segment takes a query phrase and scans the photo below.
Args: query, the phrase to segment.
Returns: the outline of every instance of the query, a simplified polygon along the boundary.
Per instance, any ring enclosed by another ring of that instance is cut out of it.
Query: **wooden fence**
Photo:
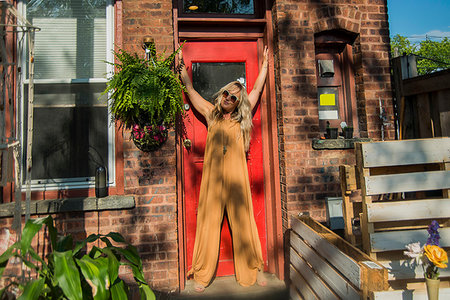
[[[399,129],[400,139],[407,139],[428,138],[450,136],[450,69],[445,70],[425,75],[413,77],[406,75],[405,65],[416,65],[412,57],[398,57],[393,59],[395,95],[397,100],[399,119]]]

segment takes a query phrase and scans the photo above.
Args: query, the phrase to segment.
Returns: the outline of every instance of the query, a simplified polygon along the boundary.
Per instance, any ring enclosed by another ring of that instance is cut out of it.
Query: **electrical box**
[[[326,197],[326,202],[327,222],[327,226],[332,230],[340,229],[344,229],[344,222],[342,204],[342,197]]]

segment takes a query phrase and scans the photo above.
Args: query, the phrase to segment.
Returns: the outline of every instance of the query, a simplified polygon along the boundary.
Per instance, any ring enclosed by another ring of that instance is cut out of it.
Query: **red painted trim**
[[[267,142],[263,138],[264,155],[265,153],[264,166],[268,177],[266,181],[266,186],[268,190],[268,194],[266,194],[267,214],[266,216],[268,224],[271,222],[268,239],[271,243],[269,246],[272,251],[271,255],[272,261],[269,265],[269,272],[275,273],[279,279],[284,280],[284,243],[282,225],[280,179],[279,167],[278,144],[277,109],[274,70],[274,61],[269,59],[268,72],[268,76],[266,84],[265,94],[262,99],[267,100],[266,105],[261,105],[261,109],[264,109],[264,128],[268,132],[264,132],[263,136],[267,136]],[[272,4],[270,0],[266,0],[266,6],[265,17],[266,21],[265,38],[265,43],[268,47],[269,51],[269,57],[274,57],[273,52],[273,31],[272,16],[270,8]]]
[[[185,257],[186,253],[186,249],[184,235],[184,230],[185,226],[184,221],[184,192],[183,188],[184,184],[183,175],[183,159],[182,136],[178,134],[176,136],[177,147],[176,145],[176,178],[177,200],[177,209],[178,213],[177,220],[178,233],[177,237],[178,243],[178,263],[179,269],[178,273],[179,289],[184,291],[185,287],[186,269],[186,261]],[[174,4],[173,12],[174,32],[174,49],[178,48],[178,39],[179,41],[178,32],[178,10]]]
[[[109,190],[110,194],[124,194],[124,167],[123,144],[123,135],[122,130],[119,130],[119,128],[116,124],[115,133],[115,164],[116,170],[115,175],[116,187]],[[121,0],[115,0],[115,7],[114,11],[115,15],[115,25],[114,44],[118,47],[122,48],[123,44],[123,4]]]

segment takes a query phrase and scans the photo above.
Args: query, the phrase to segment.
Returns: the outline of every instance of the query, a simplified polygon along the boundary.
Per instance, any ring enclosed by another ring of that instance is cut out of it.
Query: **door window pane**
[[[200,13],[206,13],[229,14],[235,14],[254,15],[254,4],[253,0],[221,0],[217,1],[203,0],[183,0],[183,9],[184,13],[193,13],[191,14]]]
[[[192,63],[193,84],[195,89],[204,98],[214,104],[214,100],[213,98],[214,94],[227,84],[233,81],[238,81],[246,87],[245,62],[238,62],[236,63]]]

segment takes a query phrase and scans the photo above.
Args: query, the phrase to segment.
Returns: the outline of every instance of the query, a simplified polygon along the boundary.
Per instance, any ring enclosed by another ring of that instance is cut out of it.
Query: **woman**
[[[249,148],[252,119],[252,112],[262,92],[267,74],[268,60],[268,50],[265,46],[263,63],[251,93],[247,94],[246,89],[237,81],[233,81],[217,91],[214,105],[204,99],[194,88],[184,65],[181,71],[181,79],[186,87],[186,91],[192,104],[198,112],[204,116],[207,122],[208,131],[204,157],[203,173],[200,190],[196,234],[192,264],[192,269],[188,271],[188,276],[193,275],[195,283],[195,290],[200,293],[209,285],[216,269],[220,243],[220,233],[224,212],[226,210],[232,234],[235,271],[237,282],[243,286],[249,286],[254,284],[265,285],[266,281],[263,274],[263,263],[261,247],[254,217],[246,159],[246,153]],[[180,60],[183,57],[180,51]]]

